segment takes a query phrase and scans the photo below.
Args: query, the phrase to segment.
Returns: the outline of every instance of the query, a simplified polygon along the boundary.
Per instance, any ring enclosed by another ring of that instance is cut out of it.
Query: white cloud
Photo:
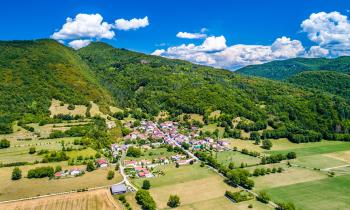
[[[329,50],[321,47],[319,46],[312,46],[309,50],[306,56],[307,57],[315,58],[320,57],[327,57],[329,54]]]
[[[158,49],[154,51],[151,55],[159,56],[163,54],[165,51],[164,49]]]
[[[146,15],[146,17],[138,19],[134,18],[130,20],[121,19],[117,19],[115,22],[115,28],[121,30],[128,30],[141,28],[145,27],[149,25],[148,17]]]
[[[111,31],[112,25],[107,23],[108,22],[103,22],[103,17],[99,14],[78,14],[74,19],[70,18],[67,18],[65,23],[59,31],[54,33],[51,37],[54,39],[68,39],[87,38],[91,38],[102,39],[100,38],[112,39],[115,35],[114,31]]]
[[[206,38],[207,35],[206,34],[198,33],[194,33],[182,32],[178,32],[176,36],[176,37],[180,38],[191,39],[199,39]]]
[[[305,51],[300,41],[291,39],[286,37],[282,37],[275,40],[273,44],[269,46],[261,45],[245,45],[239,44],[230,46],[226,46],[226,40],[224,36],[220,36],[218,37],[209,37],[200,45],[189,44],[187,45],[183,44],[179,46],[170,47],[165,50],[157,50],[153,53],[165,57],[182,59],[201,64],[227,68],[236,69],[243,66],[271,61],[277,59],[284,59],[296,57],[305,53]]]
[[[200,32],[203,33],[205,33],[209,31],[207,28],[203,27],[204,28],[201,28]]]
[[[82,48],[89,45],[91,42],[91,40],[74,40],[70,42],[69,41],[68,45],[73,48],[77,50],[78,49]]]
[[[316,43],[321,47],[328,50],[332,56],[346,55],[350,55],[350,23],[347,16],[341,14],[337,11],[328,13],[324,12],[315,13],[311,14],[309,18],[303,21],[301,25],[303,31],[307,33],[308,38],[312,41]]]

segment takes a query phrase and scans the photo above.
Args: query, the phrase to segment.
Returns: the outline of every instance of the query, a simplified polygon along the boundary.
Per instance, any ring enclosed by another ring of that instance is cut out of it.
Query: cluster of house
[[[54,173],[55,178],[67,177],[72,176],[76,177],[74,176],[78,176],[82,174],[83,174],[84,171],[78,168],[72,168],[74,169],[60,171],[55,173],[55,175]]]
[[[136,175],[140,178],[145,178],[143,177],[150,178],[154,177],[154,175],[147,169],[150,168],[154,168],[156,165],[151,162],[152,161],[146,160],[137,161],[135,160],[124,160],[124,166],[127,168],[132,168],[136,173]]]
[[[164,134],[158,127],[155,122],[149,121],[141,121],[141,125],[135,128],[134,128],[133,132],[124,137],[124,139],[128,140],[132,140],[141,139],[145,140],[149,138],[158,139],[162,139],[164,138]]]
[[[179,165],[184,165],[189,164],[194,161],[195,161],[195,160],[191,158],[189,159],[187,159],[186,155],[178,154],[171,156],[171,159]]]
[[[191,149],[196,150],[201,150],[205,148],[217,151],[218,152],[229,150],[230,146],[228,142],[221,140],[213,141],[215,140],[207,136],[207,138],[200,140],[192,140],[189,142],[191,145]]]

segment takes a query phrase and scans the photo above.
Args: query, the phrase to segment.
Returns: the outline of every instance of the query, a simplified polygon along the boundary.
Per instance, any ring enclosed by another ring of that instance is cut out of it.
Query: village
[[[151,121],[141,121],[139,126],[134,127],[131,123],[125,123],[125,125],[133,131],[124,137],[125,143],[122,145],[114,144],[110,146],[114,156],[119,156],[126,152],[130,146],[134,146],[140,142],[144,142],[139,147],[143,150],[149,150],[153,148],[165,147],[165,146],[174,148],[185,147],[185,149],[190,151],[207,150],[213,150],[217,152],[225,151],[230,149],[227,142],[220,140],[215,140],[212,138],[208,137],[201,139],[197,127],[192,127],[189,129],[179,128],[179,123],[170,121],[163,122],[159,124]],[[177,153],[170,156],[163,156],[151,159],[145,159],[139,160],[129,159],[122,162],[128,175],[133,178],[151,178],[155,177],[159,174],[158,170],[156,175],[151,172],[159,165],[164,165],[173,163],[177,166],[192,164],[196,161],[196,158],[191,157],[180,149]]]

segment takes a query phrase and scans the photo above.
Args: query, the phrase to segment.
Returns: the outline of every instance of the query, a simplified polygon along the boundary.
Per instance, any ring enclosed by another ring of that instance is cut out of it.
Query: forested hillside
[[[332,94],[338,95],[350,100],[350,75],[342,73],[335,72],[329,71],[306,71],[308,72],[303,72],[289,78],[287,81],[294,84],[304,87],[312,88],[318,91],[323,91],[328,92]]]
[[[349,128],[348,120],[350,116],[350,106],[344,99],[327,94],[311,92],[297,88],[290,84],[255,78],[249,78],[227,71],[196,65],[182,61],[173,60],[136,53],[121,49],[117,49],[102,43],[93,43],[77,52],[88,64],[102,84],[117,100],[118,106],[139,107],[151,114],[155,115],[161,110],[166,110],[175,115],[183,113],[197,113],[206,116],[213,110],[221,110],[228,120],[238,116],[247,118],[255,122],[247,126],[252,127],[269,123],[277,129],[273,135],[285,137],[295,134],[291,139],[300,137],[300,134],[307,137],[301,141],[313,141],[320,138],[321,134],[330,138],[336,126],[341,127],[344,132]]]
[[[297,58],[279,61],[274,61],[267,63],[259,65],[253,65],[242,68],[236,71],[237,73],[268,78],[276,80],[283,80],[304,71],[312,71],[321,70],[334,71],[346,73],[350,73],[350,57],[343,56],[345,57],[340,57],[332,59],[322,58]]]
[[[110,100],[108,94],[101,88],[90,74],[87,66],[73,50],[64,46],[53,40],[40,40],[36,41],[22,41],[0,42],[0,76],[1,80],[0,85],[0,133],[4,133],[11,132],[11,121],[25,117],[28,121],[35,120],[41,117],[50,115],[48,110],[52,98],[58,99],[73,104],[88,104],[89,100],[107,104]]]
[[[334,132],[347,133],[350,127],[350,105],[345,99],[327,93],[304,90],[291,84],[257,78],[251,78],[228,71],[209,67],[196,65],[188,62],[147,55],[126,50],[114,48],[104,43],[93,43],[77,52],[52,40],[42,40],[39,41],[0,42],[0,76],[3,81],[0,85],[0,107],[1,133],[11,132],[11,121],[18,119],[29,121],[36,121],[41,118],[50,116],[48,109],[52,98],[58,99],[66,103],[85,104],[92,100],[105,107],[110,104],[115,104],[122,108],[140,108],[151,117],[157,115],[160,110],[167,110],[174,116],[184,113],[193,113],[202,114],[206,120],[212,111],[222,110],[221,120],[232,124],[231,120],[235,117],[249,118],[251,123],[242,125],[249,130],[256,130],[269,124],[276,130],[266,133],[269,137],[287,137],[295,142],[310,141],[316,141],[323,137],[335,139]]]

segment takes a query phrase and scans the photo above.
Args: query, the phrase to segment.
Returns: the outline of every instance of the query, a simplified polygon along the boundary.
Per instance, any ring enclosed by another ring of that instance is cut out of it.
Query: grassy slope
[[[340,57],[335,59],[317,58],[297,58],[279,61],[274,61],[267,63],[259,65],[253,65],[242,68],[236,71],[240,73],[248,75],[264,77],[277,80],[281,80],[286,79],[292,76],[304,71],[321,70],[325,70],[343,72],[349,72],[350,66],[350,57]]]

